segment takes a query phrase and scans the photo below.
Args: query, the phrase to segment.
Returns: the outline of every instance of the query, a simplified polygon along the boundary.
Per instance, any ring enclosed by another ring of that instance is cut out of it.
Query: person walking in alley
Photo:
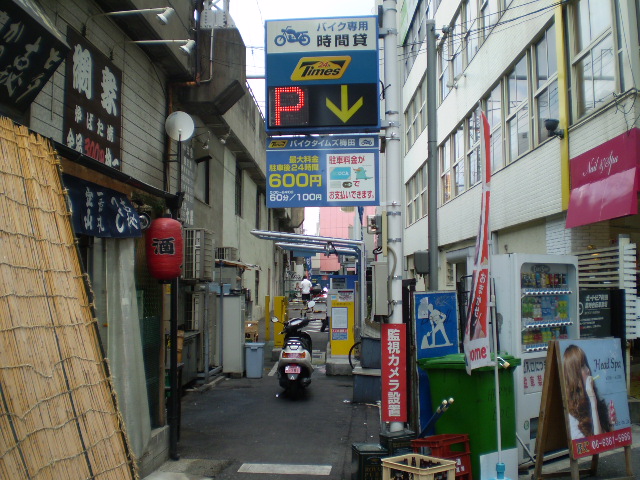
[[[300,289],[302,300],[306,302],[310,300],[311,298],[311,292],[312,284],[308,277],[306,277],[301,281],[300,285]]]

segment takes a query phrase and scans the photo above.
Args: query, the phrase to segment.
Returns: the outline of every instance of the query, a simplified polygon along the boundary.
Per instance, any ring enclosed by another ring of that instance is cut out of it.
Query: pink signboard
[[[569,228],[638,213],[637,197],[638,187],[637,158],[640,151],[640,132],[635,128],[571,160],[570,167],[572,185],[566,223],[567,228]]]

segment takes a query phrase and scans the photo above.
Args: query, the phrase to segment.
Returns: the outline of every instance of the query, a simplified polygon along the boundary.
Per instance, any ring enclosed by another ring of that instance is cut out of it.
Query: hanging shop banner
[[[570,160],[571,190],[565,227],[571,228],[638,213],[637,195],[640,188],[638,169],[638,160],[640,153],[640,129],[634,128]]]
[[[266,22],[266,72],[267,132],[271,134],[372,132],[380,129],[379,100],[379,65],[377,16],[363,17],[272,20]]]
[[[21,111],[25,111],[65,58],[69,49],[62,34],[36,4],[29,0],[5,0],[0,7],[0,102]]]
[[[489,238],[490,232],[489,223],[491,167],[490,154],[488,148],[490,136],[490,129],[488,121],[484,113],[482,115],[481,153],[483,161],[483,174],[480,223],[476,243],[472,283],[465,324],[464,347],[467,373],[474,369],[491,364],[489,335],[488,331],[490,310],[489,305],[490,288],[489,255]]]
[[[142,231],[140,218],[135,208],[125,194],[121,193],[81,179],[65,174],[63,178],[64,185],[68,189],[72,207],[72,221],[75,233],[89,236],[115,238],[142,237]]]
[[[267,208],[346,206],[379,206],[379,139],[377,135],[346,135],[340,136],[287,137],[274,138],[267,141]]]
[[[430,358],[458,353],[458,321],[456,292],[452,291],[444,292],[414,293],[416,328],[417,359]]]
[[[571,452],[574,459],[598,454],[627,445],[631,445],[632,439],[631,425],[625,374],[620,340],[615,338],[607,339],[565,340],[558,341],[563,400],[567,430],[571,439]]]
[[[76,31],[67,27],[67,41],[72,48],[66,59],[65,98],[63,116],[63,140],[66,146],[118,170],[121,170],[121,120],[122,72],[104,55]]]
[[[381,333],[382,365],[381,378],[382,386],[381,390],[382,422],[407,422],[407,406],[408,400],[406,372],[406,324],[383,324]]]

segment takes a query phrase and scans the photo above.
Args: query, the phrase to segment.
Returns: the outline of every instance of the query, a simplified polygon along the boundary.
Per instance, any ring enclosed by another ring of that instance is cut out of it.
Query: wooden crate
[[[456,471],[456,462],[454,461],[431,457],[419,454],[407,454],[398,456],[385,458],[382,459],[382,480],[410,479],[417,480],[454,480]]]

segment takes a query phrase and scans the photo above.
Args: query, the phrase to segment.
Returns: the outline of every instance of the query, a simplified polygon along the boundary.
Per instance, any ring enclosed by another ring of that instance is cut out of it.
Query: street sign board
[[[342,135],[336,136],[276,137],[267,140],[267,208],[275,208],[325,206],[374,206],[379,204],[379,139],[377,135]]]
[[[376,16],[359,17],[274,20],[266,22],[266,70],[267,130],[269,134],[373,132],[380,130],[379,94],[378,24]]]

